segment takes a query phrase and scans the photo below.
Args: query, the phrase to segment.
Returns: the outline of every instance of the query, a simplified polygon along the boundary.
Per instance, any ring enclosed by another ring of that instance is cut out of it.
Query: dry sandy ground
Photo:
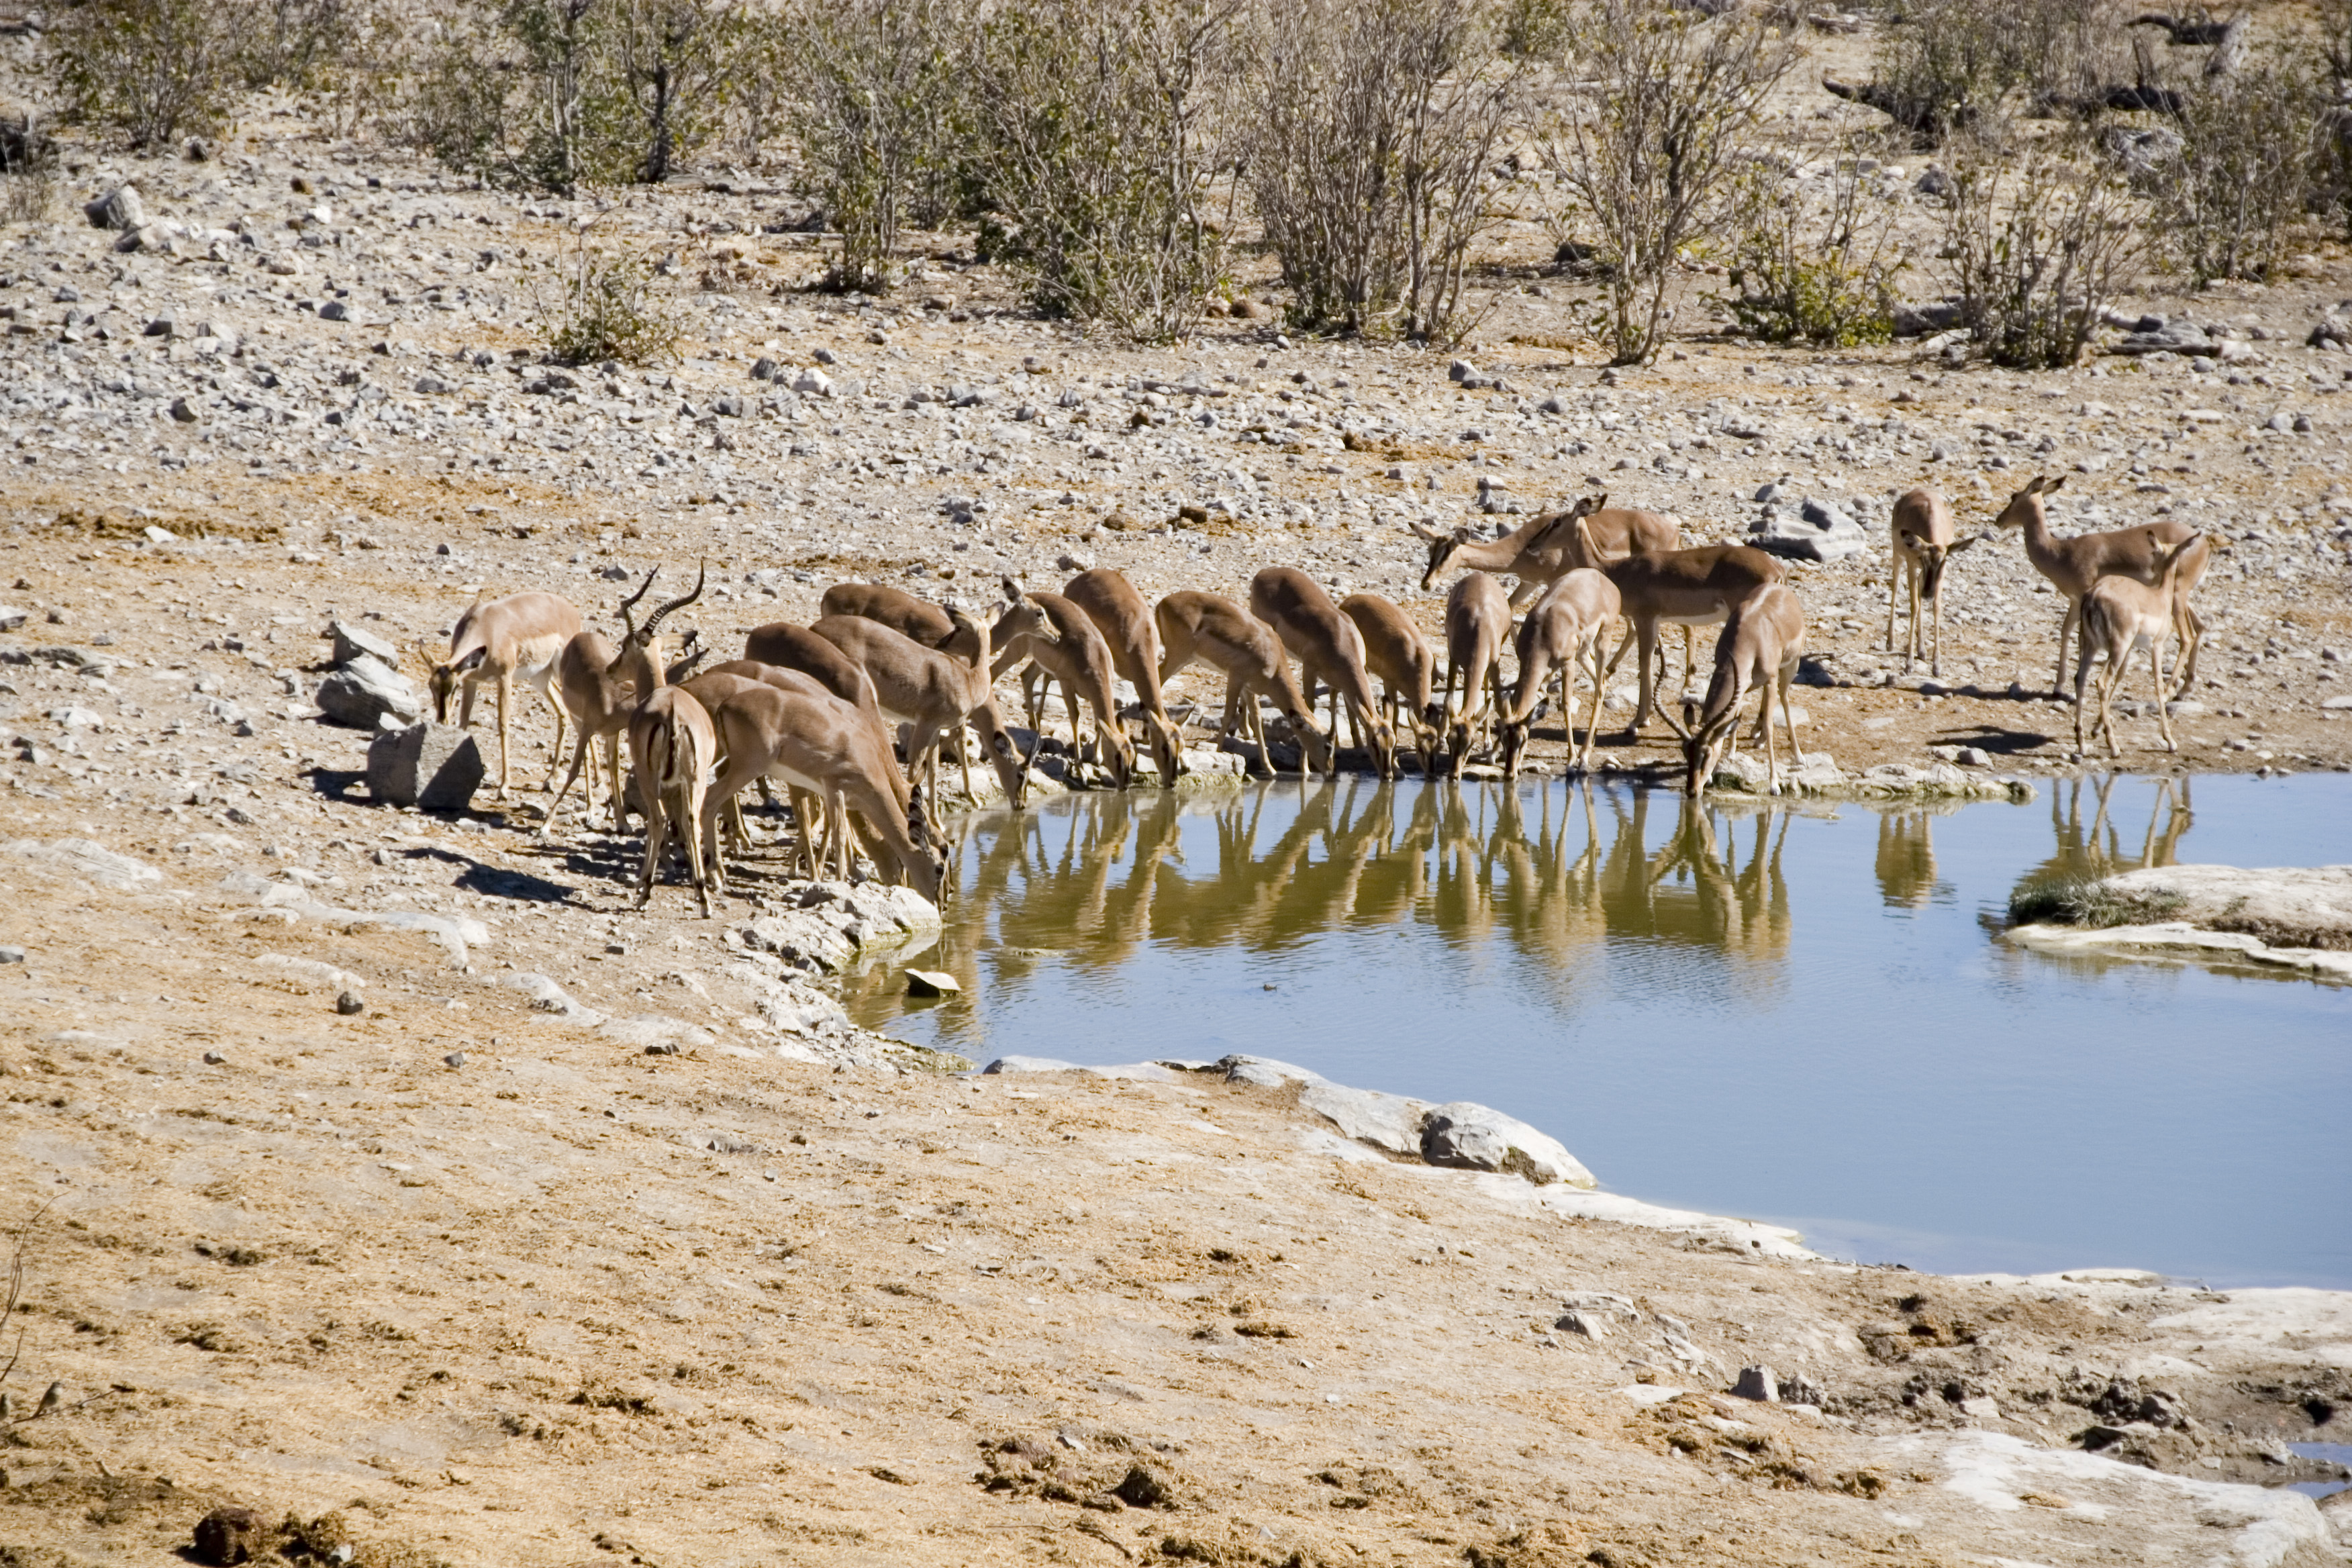
[[[1386,1160],[1339,1139],[1279,1090],[1191,1072],[1155,1081],[834,1070],[721,1042],[655,1057],[532,1009],[499,968],[542,960],[562,933],[520,921],[472,950],[473,975],[417,934],[256,918],[188,864],[113,889],[50,857],[16,854],[8,883],[43,942],[7,979],[0,1161],[25,1266],[21,1356],[6,1383],[21,1417],[53,1380],[61,1407],[7,1427],[0,1538],[10,1563],[154,1562],[221,1501],[346,1531],[366,1562],[740,1563],[2326,1563],[2323,1517],[2300,1495],[2224,1483],[2327,1473],[2265,1460],[2352,1399],[2352,1308],[2319,1292],[2205,1293],[2142,1279],[1958,1281],[1819,1262],[1769,1230],[1679,1215],[1664,1231],[1581,1217],[1601,1197]],[[1821,1413],[1721,1397],[1753,1362],[1818,1389]],[[2170,1475],[2074,1448],[2100,1425],[2122,1452]],[[331,963],[340,977],[264,963],[272,952]],[[358,980],[370,1006],[339,1016],[331,994]]]

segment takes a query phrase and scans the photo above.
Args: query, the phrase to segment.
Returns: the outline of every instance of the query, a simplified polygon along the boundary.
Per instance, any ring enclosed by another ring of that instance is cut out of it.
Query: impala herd
[[[786,785],[807,874],[847,876],[860,847],[882,875],[936,900],[948,873],[947,844],[934,826],[941,749],[951,749],[971,796],[967,730],[975,732],[1011,805],[1024,805],[1031,762],[997,708],[996,682],[1017,672],[1031,732],[1042,736],[1046,700],[1058,682],[1074,755],[1090,758],[1125,788],[1145,749],[1163,782],[1182,771],[1182,723],[1167,708],[1166,683],[1197,660],[1223,676],[1223,732],[1253,743],[1270,772],[1265,704],[1285,719],[1309,771],[1336,771],[1341,720],[1383,780],[1409,750],[1423,776],[1451,775],[1482,752],[1515,775],[1553,687],[1576,766],[1589,767],[1606,684],[1628,649],[1638,650],[1639,696],[1625,737],[1635,740],[1654,706],[1680,740],[1686,789],[1698,795],[1736,737],[1748,692],[1759,693],[1754,740],[1766,749],[1768,789],[1780,788],[1773,710],[1797,757],[1788,689],[1804,651],[1805,616],[1780,561],[1748,545],[1685,546],[1672,515],[1607,506],[1605,494],[1540,517],[1492,542],[1412,527],[1428,544],[1423,590],[1459,569],[1443,616],[1444,664],[1413,618],[1385,596],[1360,592],[1336,603],[1303,571],[1268,566],[1252,580],[1246,607],[1217,594],[1178,590],[1150,605],[1117,570],[1088,569],[1054,593],[1027,591],[1008,577],[993,624],[881,584],[841,584],[827,589],[814,624],[768,623],[747,633],[743,658],[696,671],[708,648],[666,658],[661,626],[700,597],[704,582],[635,619],[658,568],[619,607],[620,644],[585,629],[573,604],[543,592],[476,600],[460,617],[430,681],[439,722],[461,689],[460,725],[469,725],[478,684],[496,684],[499,798],[509,795],[509,700],[517,680],[537,689],[557,716],[551,784],[568,721],[574,738],[570,767],[546,814],[550,826],[583,772],[583,814],[594,815],[600,741],[606,805],[617,832],[634,805],[648,822],[637,887],[642,906],[674,838],[706,915],[725,884],[725,851],[749,846],[736,796],[747,785]],[[2062,539],[2050,531],[2044,500],[2064,482],[2037,478],[2010,499],[1995,525],[2021,530],[2028,560],[2065,600],[2053,694],[2064,693],[2069,644],[2080,627],[2074,688],[2078,752],[2095,682],[2095,731],[2118,755],[2109,705],[2134,653],[2147,648],[2165,748],[2174,750],[2168,704],[2191,682],[2203,625],[2188,600],[2210,555],[2206,537],[2173,521]],[[1951,555],[1966,548],[1944,497],[1915,489],[1894,504],[1886,646],[1907,598],[1906,669],[1922,656],[1940,674],[1941,591]],[[1660,704],[1664,626],[1683,628],[1685,685],[1696,679],[1692,628],[1720,626],[1705,697]],[[1591,690],[1580,745],[1571,718],[1579,681]],[[2163,647],[2175,637],[2182,658],[2168,676]],[[1604,638],[1621,620],[1628,630],[1604,658]],[[1504,677],[1505,647],[1516,653],[1516,679]],[[1328,689],[1328,726],[1315,714]]]

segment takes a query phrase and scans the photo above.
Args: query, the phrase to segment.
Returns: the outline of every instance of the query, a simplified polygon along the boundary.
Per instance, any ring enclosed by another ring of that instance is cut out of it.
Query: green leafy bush
[[[1771,164],[1759,162],[1739,183],[1742,218],[1728,276],[1735,292],[1711,301],[1729,312],[1742,332],[1769,342],[1802,342],[1826,347],[1849,347],[1892,338],[1895,277],[1909,263],[1895,235],[1892,206],[1874,193],[1855,155],[1835,158],[1825,203],[1816,213]]]

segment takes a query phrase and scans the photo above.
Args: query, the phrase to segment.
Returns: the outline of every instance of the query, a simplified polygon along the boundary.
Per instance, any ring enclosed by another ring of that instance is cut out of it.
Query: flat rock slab
[[[2126,872],[2103,879],[2102,887],[2130,897],[2184,900],[2171,914],[2189,924],[2263,934],[2293,932],[2296,945],[2352,943],[2352,865],[2309,868],[2242,868],[2215,865],[2177,865]]]
[[[413,682],[373,657],[361,655],[331,673],[319,686],[314,703],[331,722],[373,731],[387,714],[405,724],[422,717],[425,706]]]
[[[2341,984],[2352,984],[2352,952],[2305,948],[2273,948],[2247,933],[2205,930],[2182,921],[2103,928],[2039,923],[2013,928],[2004,934],[2011,943],[2055,955],[2200,961]]]

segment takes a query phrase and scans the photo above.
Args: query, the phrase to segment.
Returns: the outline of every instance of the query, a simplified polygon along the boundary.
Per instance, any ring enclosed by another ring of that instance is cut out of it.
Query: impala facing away
[[[435,704],[436,722],[446,723],[449,697],[462,684],[459,726],[469,729],[478,684],[485,679],[495,679],[499,744],[498,799],[509,794],[509,702],[513,682],[519,679],[534,688],[555,712],[556,734],[549,765],[549,782],[560,762],[565,719],[564,710],[549,690],[558,656],[582,627],[581,612],[568,600],[551,594],[530,592],[487,602],[478,595],[451,630],[449,657],[432,669],[428,684]]]
[[[1116,673],[1137,692],[1136,714],[1141,719],[1163,785],[1172,785],[1181,770],[1181,743],[1179,730],[1166,710],[1159,672],[1161,653],[1156,624],[1149,605],[1122,574],[1112,568],[1094,568],[1076,575],[1065,585],[1063,596],[1084,610],[1105,639]]]
[[[859,709],[819,689],[794,689],[769,681],[742,681],[724,696],[714,714],[725,763],[701,807],[700,837],[714,845],[719,809],[756,777],[783,781],[796,795],[823,798],[832,822],[846,823],[852,812],[872,829],[876,863],[887,878],[905,883],[934,903],[939,900],[943,869],[922,811],[920,789],[909,789],[892,755],[887,735]],[[710,858],[713,879],[723,889],[723,869],[715,853]]]
[[[2166,751],[2178,752],[2170,723],[2169,706],[2174,692],[2166,683],[2163,651],[2166,641],[2180,628],[2177,598],[2182,583],[2202,570],[2210,549],[2204,534],[2193,532],[2187,539],[2165,548],[2158,561],[2158,578],[2153,586],[2123,574],[2101,576],[2083,597],[2081,608],[2082,643],[2075,671],[2075,742],[2078,753],[2084,747],[2085,686],[2094,652],[2105,653],[2106,664],[2097,678],[2097,732],[2105,734],[2112,757],[2120,756],[2110,710],[2112,695],[2126,672],[2132,654],[2142,646],[2147,647],[2155,702]]]
[[[871,678],[882,713],[891,721],[908,726],[903,747],[909,776],[929,786],[930,799],[938,799],[936,748],[942,738],[961,731],[967,720],[979,726],[1010,805],[1017,809],[1025,802],[1028,759],[1020,756],[1004,732],[992,699],[988,627],[958,610],[949,610],[954,639],[977,650],[973,659],[926,646],[875,620],[843,614],[823,616],[810,628],[842,650]],[[971,797],[969,756],[961,752],[965,794]]]
[[[1338,607],[1355,625],[1362,641],[1367,672],[1381,679],[1385,715],[1394,738],[1410,731],[1422,773],[1428,777],[1444,725],[1444,709],[1433,700],[1437,679],[1435,656],[1421,628],[1398,605],[1381,595],[1366,592],[1349,595]]]
[[[1671,705],[1662,705],[1661,713],[1681,738],[1689,796],[1701,796],[1727,744],[1735,738],[1739,705],[1751,686],[1759,691],[1758,736],[1768,751],[1768,792],[1779,792],[1777,751],[1772,742],[1770,721],[1776,696],[1794,761],[1801,761],[1788,701],[1788,689],[1802,656],[1805,627],[1802,612],[1792,591],[1774,583],[1748,596],[1733,608],[1716,644],[1714,673],[1694,723],[1687,726],[1675,718]]]
[[[2069,644],[2081,617],[2083,598],[2103,576],[2124,576],[2153,587],[2161,576],[2167,550],[2194,536],[2186,525],[2170,520],[2119,530],[2060,538],[2050,531],[2044,500],[2065,483],[2063,476],[2054,480],[2037,476],[2012,498],[1995,521],[1998,528],[2021,528],[2028,560],[2067,601],[2060,630],[2053,696],[2064,695]],[[2182,641],[2184,656],[2172,696],[2186,690],[2193,678],[2204,625],[2187,599],[2210,559],[2209,552],[2201,552],[2185,564],[2170,599],[2175,633]]]
[[[990,646],[995,650],[990,674],[995,679],[1027,659],[1041,677],[1045,693],[1030,704],[1031,727],[1043,735],[1043,704],[1055,680],[1061,684],[1075,756],[1081,743],[1081,699],[1094,709],[1098,754],[1113,774],[1116,788],[1126,788],[1133,775],[1134,750],[1125,731],[1114,694],[1115,669],[1110,649],[1088,613],[1066,596],[1048,593],[1026,594],[1009,577],[1002,582],[1008,607],[990,632]],[[1024,671],[1024,700],[1030,691],[1029,669]]]
[[[1904,662],[1906,671],[1927,647],[1920,623],[1923,600],[1932,607],[1934,622],[1930,675],[1940,676],[1941,593],[1944,574],[1951,556],[1979,542],[1977,536],[1955,542],[1955,522],[1948,500],[1937,491],[1916,488],[1895,501],[1890,538],[1895,559],[1890,571],[1886,651],[1895,652],[1894,635],[1899,594],[1908,592],[1909,621]]]
[[[1502,706],[1500,663],[1503,647],[1511,637],[1512,616],[1509,603],[1496,577],[1483,572],[1472,572],[1458,581],[1449,593],[1444,622],[1448,663],[1443,702],[1446,717],[1445,742],[1449,772],[1457,775],[1472,746]],[[1458,682],[1461,689],[1460,707],[1455,706],[1454,691]]]

